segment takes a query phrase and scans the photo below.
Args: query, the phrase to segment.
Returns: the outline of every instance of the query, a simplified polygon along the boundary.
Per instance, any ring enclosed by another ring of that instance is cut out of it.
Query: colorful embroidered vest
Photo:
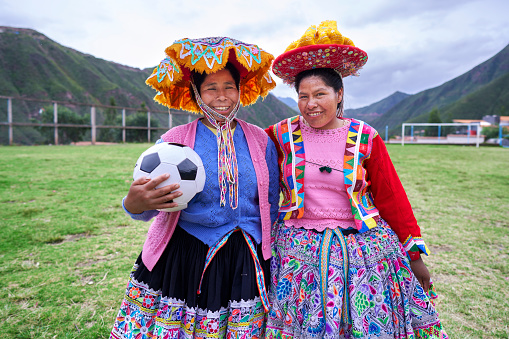
[[[372,146],[372,140],[377,134],[376,130],[364,122],[351,119],[344,156],[344,180],[346,189],[350,202],[357,229],[363,232],[375,227],[379,213],[373,202],[373,198],[366,178],[366,170],[363,166],[363,162],[370,157]],[[302,137],[300,116],[294,116],[268,128],[268,129],[278,149],[281,185],[283,196],[283,201],[279,210],[279,220],[286,220],[293,218],[302,218],[304,210],[304,187],[305,155],[304,142]]]

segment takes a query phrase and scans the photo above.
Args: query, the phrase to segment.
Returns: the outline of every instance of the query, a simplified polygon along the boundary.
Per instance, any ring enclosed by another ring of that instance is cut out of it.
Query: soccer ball
[[[194,150],[187,146],[175,143],[162,142],[151,147],[141,154],[135,166],[133,174],[134,180],[144,176],[152,179],[164,173],[169,173],[170,177],[155,188],[163,187],[175,183],[181,184],[179,189],[183,194],[179,197],[173,200],[179,205],[173,208],[162,209],[161,211],[171,212],[181,210],[187,207],[188,202],[199,192],[203,190],[205,183],[206,174],[200,157]]]

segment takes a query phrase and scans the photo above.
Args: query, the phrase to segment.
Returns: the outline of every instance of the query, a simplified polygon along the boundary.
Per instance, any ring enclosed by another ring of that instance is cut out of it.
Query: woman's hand
[[[430,287],[430,282],[431,276],[427,268],[422,259],[423,258],[419,258],[419,259],[411,261],[410,262],[411,268],[414,274],[426,293],[427,293]]]
[[[180,187],[178,184],[172,184],[156,189],[157,186],[169,178],[169,174],[165,173],[153,179],[151,179],[144,177],[139,178],[132,183],[128,193],[124,201],[124,206],[131,214],[139,214],[145,212],[143,211],[177,207],[178,204],[172,201],[183,194],[179,191],[174,191]]]

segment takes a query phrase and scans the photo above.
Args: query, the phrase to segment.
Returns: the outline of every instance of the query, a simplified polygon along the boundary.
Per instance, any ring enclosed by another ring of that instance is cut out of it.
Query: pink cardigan
[[[236,120],[240,125],[246,137],[257,180],[262,230],[262,251],[264,259],[269,259],[271,255],[270,238],[271,223],[270,214],[270,205],[268,201],[269,175],[268,168],[265,159],[266,150],[268,139],[267,135],[264,130],[254,125],[245,122],[241,120]],[[164,251],[172,236],[178,221],[180,215],[180,211],[175,212],[160,212],[152,223],[148,231],[146,240],[143,247],[142,258],[144,265],[151,271]],[[166,142],[177,142],[188,146],[194,148],[197,125],[199,118],[190,123],[172,128],[161,137]]]

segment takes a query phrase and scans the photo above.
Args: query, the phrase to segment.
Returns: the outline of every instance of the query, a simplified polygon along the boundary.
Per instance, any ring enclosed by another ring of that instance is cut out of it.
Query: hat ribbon
[[[226,193],[228,185],[230,207],[234,209],[238,208],[238,168],[234,142],[233,139],[233,133],[231,129],[231,123],[235,118],[240,107],[240,88],[239,91],[239,98],[231,113],[226,117],[218,113],[209,106],[204,103],[194,83],[191,82],[197,103],[207,119],[216,130],[217,143],[218,149],[218,179],[220,187],[220,207],[226,206]]]

